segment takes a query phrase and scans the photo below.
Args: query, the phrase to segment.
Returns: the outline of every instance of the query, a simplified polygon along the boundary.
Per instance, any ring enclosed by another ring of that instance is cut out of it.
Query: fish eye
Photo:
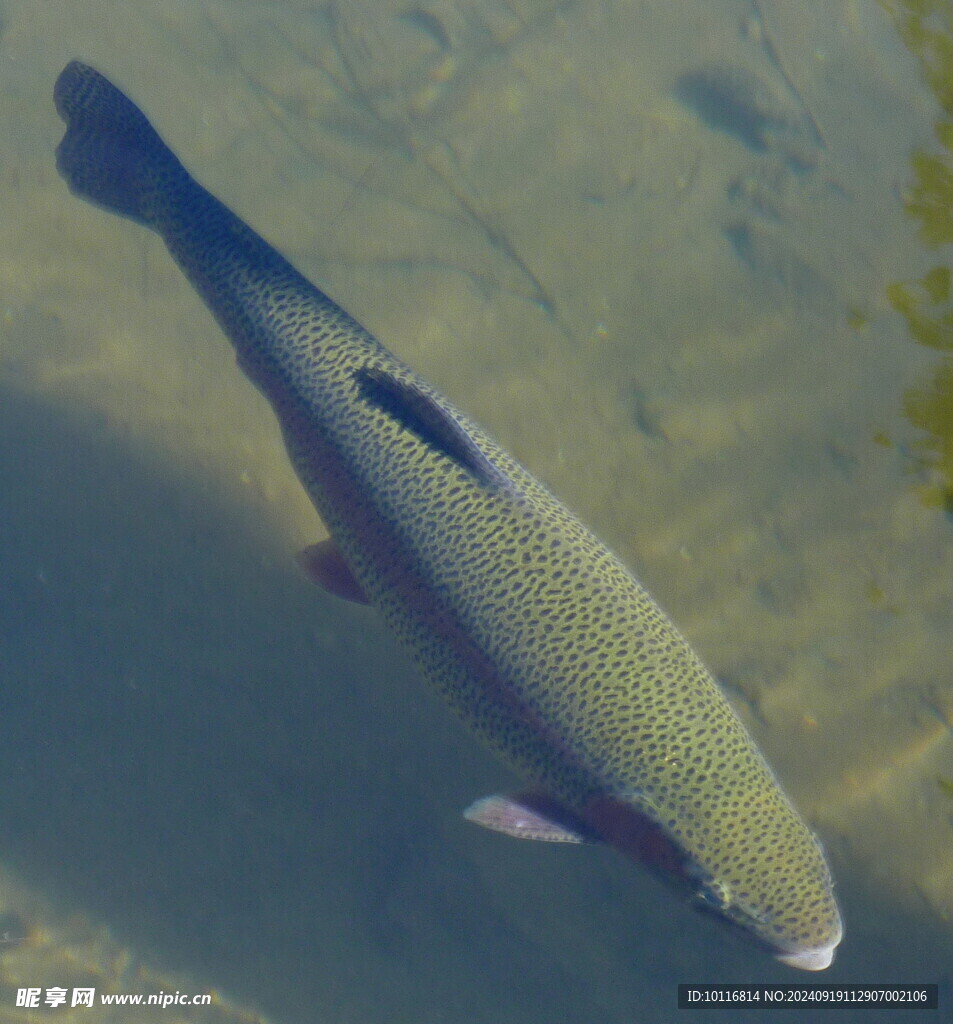
[[[692,895],[694,906],[703,913],[713,913],[729,923],[738,927],[744,932],[763,927],[773,919],[772,913],[758,911],[755,907],[738,898],[731,890],[727,884],[716,879],[707,879],[698,883]]]
[[[732,904],[730,889],[725,883],[713,878],[701,879],[692,896],[702,909],[711,910],[723,914]]]

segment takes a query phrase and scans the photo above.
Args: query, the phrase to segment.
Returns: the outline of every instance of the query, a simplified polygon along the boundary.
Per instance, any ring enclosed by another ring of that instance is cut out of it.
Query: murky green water
[[[71,198],[54,171],[52,152],[62,130],[50,101],[54,77],[71,56],[93,62],[140,103],[192,171],[396,351],[488,427],[632,564],[720,678],[832,858],[848,933],[825,982],[939,981],[947,1009],[953,999],[953,409],[950,302],[953,4],[738,1],[674,4],[509,2],[165,3],[0,2],[0,174],[4,231],[0,235],[0,659],[5,696],[0,793],[0,1020],[37,1020],[14,1005],[18,987],[90,983],[117,991],[216,991],[215,1007],[181,1012],[185,1021],[485,1023],[674,1021],[678,981],[805,981],[677,904],[637,869],[604,851],[512,843],[468,826],[459,810],[512,782],[421,686],[368,610],[338,604],[301,580],[292,555],[322,532],[288,468],[269,410],[236,368],[229,348],[154,236]],[[151,1020],[169,1010],[103,1011],[49,1011],[50,1019]]]

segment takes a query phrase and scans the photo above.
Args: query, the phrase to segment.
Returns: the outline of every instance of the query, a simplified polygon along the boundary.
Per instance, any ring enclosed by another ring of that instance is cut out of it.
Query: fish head
[[[816,972],[830,966],[843,933],[842,919],[833,894],[833,881],[820,845],[779,789],[770,789],[767,805],[758,804],[739,817],[737,806],[720,808],[717,798],[694,815],[681,806],[681,816],[666,814],[666,809],[643,792],[594,800],[587,806],[585,819],[606,842],[649,869],[687,897],[694,908],[717,917],[747,941],[761,947],[787,966]]]
[[[696,864],[686,860],[681,881],[690,891],[692,905],[702,912],[714,915],[749,942],[761,947],[786,966],[807,971],[820,971],[829,967],[843,935],[843,923],[833,894],[829,875],[823,862],[825,877],[789,896],[780,887],[774,899],[761,905],[750,902],[750,894],[735,892],[726,882],[710,876]]]

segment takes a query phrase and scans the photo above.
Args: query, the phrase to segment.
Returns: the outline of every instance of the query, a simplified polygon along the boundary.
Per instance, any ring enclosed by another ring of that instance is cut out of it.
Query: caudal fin
[[[143,113],[117,88],[93,68],[78,61],[71,61],[59,75],[54,90],[55,106],[68,127],[57,149],[57,168],[73,192],[101,206],[152,227],[156,226],[156,201],[175,177],[185,173],[178,161],[153,128]]]

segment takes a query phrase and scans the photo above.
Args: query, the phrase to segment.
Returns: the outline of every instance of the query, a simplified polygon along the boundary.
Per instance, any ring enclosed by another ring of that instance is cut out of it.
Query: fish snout
[[[843,936],[843,926],[839,914],[836,921],[836,929],[830,940],[821,946],[785,952],[778,952],[774,954],[778,961],[797,969],[809,971],[818,971],[827,969],[833,962],[835,951]]]
[[[826,969],[831,965],[838,942],[834,942],[826,946],[814,949],[808,949],[792,953],[776,954],[777,960],[791,967],[808,971],[818,971]]]

